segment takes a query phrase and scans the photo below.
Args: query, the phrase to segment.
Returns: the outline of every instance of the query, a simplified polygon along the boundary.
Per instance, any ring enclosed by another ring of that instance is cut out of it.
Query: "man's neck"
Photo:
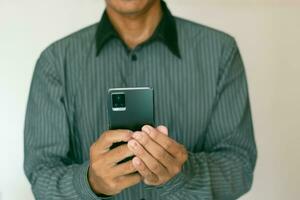
[[[107,8],[107,13],[109,17],[111,22],[118,33],[123,40],[129,48],[133,49],[137,46],[150,38],[154,32],[156,28],[159,23],[162,16],[162,11],[160,1],[157,1],[153,6],[146,11],[142,13],[131,15],[123,15],[116,12],[111,9]]]

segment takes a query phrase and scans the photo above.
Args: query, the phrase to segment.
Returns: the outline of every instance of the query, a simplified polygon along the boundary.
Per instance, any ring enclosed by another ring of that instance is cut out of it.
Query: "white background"
[[[300,77],[300,2],[295,0],[182,0],[168,0],[169,7],[175,14],[219,29],[234,35],[239,45],[246,67],[248,78],[256,138],[258,147],[258,159],[252,191],[240,199],[247,200],[290,200],[299,199],[300,174],[300,127]],[[5,200],[33,199],[29,185],[24,175],[22,167],[23,161],[23,125],[28,93],[32,74],[36,60],[43,49],[54,41],[83,27],[96,22],[100,19],[104,4],[103,0],[51,0],[46,1],[36,0],[0,0],[0,143],[0,199]]]

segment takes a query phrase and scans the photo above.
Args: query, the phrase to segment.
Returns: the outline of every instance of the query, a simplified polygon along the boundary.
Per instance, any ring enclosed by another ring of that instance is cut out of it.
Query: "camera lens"
[[[125,106],[125,94],[123,93],[116,93],[112,94],[112,102],[113,108],[124,108]]]

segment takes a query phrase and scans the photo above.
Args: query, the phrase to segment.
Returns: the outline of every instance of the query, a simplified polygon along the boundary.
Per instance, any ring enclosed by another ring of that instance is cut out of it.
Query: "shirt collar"
[[[161,1],[162,8],[163,14],[162,18],[158,25],[153,34],[145,43],[147,43],[156,40],[160,41],[167,46],[170,51],[179,58],[181,57],[179,48],[178,43],[177,29],[176,26],[175,19],[172,15],[165,2]],[[106,10],[105,10],[99,23],[97,28],[96,35],[96,55],[100,55],[99,54],[106,43],[113,38],[118,38],[120,39],[119,35],[113,26],[107,14]]]

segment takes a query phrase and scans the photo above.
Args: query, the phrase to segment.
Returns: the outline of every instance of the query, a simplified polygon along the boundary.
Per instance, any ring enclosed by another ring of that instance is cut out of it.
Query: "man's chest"
[[[79,75],[78,86],[74,103],[76,124],[75,125],[75,136],[84,146],[88,146],[96,140],[100,136],[102,132],[108,129],[108,125],[107,96],[109,88],[132,87],[150,87],[154,89],[155,125],[164,125],[168,127],[170,137],[185,145],[188,150],[193,151],[200,151],[202,144],[206,127],[209,122],[209,118],[215,98],[215,78],[213,73],[209,73],[208,68],[203,66],[199,63],[191,61],[187,62],[180,60],[170,60],[166,59],[162,56],[156,55],[152,57],[136,53],[137,60],[130,59],[132,55],[115,57],[106,55],[100,58],[86,62],[84,68]],[[212,77],[207,77],[211,74]]]

